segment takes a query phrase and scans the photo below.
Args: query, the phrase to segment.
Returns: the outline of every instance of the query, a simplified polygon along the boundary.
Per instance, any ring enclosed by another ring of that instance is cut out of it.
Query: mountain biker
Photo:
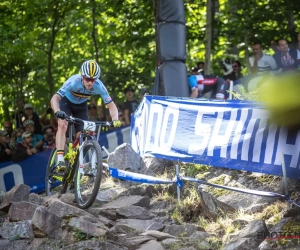
[[[63,174],[66,170],[64,159],[64,147],[66,139],[65,136],[68,126],[68,122],[64,120],[68,114],[83,120],[88,120],[88,108],[87,101],[90,96],[95,95],[100,95],[109,110],[113,123],[113,127],[120,127],[121,123],[118,118],[118,110],[116,106],[103,83],[99,79],[101,70],[98,64],[93,60],[88,60],[83,63],[81,67],[81,74],[72,75],[63,85],[51,99],[51,106],[58,120],[58,129],[56,135],[57,161],[54,172]],[[75,130],[78,136],[82,128],[82,124],[75,124]]]

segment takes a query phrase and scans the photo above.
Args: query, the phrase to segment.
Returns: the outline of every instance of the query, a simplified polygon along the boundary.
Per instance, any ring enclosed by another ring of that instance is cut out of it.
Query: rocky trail
[[[187,183],[182,191],[180,204],[176,199],[176,185],[149,185],[117,180],[107,176],[103,179],[97,198],[92,207],[85,210],[80,209],[76,206],[74,194],[69,192],[60,196],[58,187],[57,193],[50,197],[40,194],[30,193],[29,187],[21,183],[8,192],[0,191],[0,249],[8,250],[13,249],[31,250],[36,249],[68,249],[147,250],[158,250],[162,249],[179,250],[213,250],[222,249],[226,250],[269,249],[300,249],[299,238],[288,238],[265,240],[269,235],[273,238],[280,232],[287,234],[300,234],[300,210],[294,207],[287,212],[286,201],[276,199],[244,194],[197,184]],[[184,175],[204,179],[209,182],[224,185],[283,193],[282,178],[233,170],[202,166],[192,166],[183,164],[181,168]],[[110,166],[153,176],[162,176],[171,179],[175,169],[173,162],[150,158],[141,158],[133,152],[128,144],[120,147],[109,157],[108,162]],[[289,180],[292,198],[297,200],[300,185],[298,181]]]

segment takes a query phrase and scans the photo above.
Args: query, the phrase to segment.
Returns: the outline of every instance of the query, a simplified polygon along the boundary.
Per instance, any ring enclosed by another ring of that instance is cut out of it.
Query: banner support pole
[[[178,202],[180,202],[180,198],[181,194],[180,193],[180,188],[178,184],[177,187],[177,196]],[[175,167],[176,167],[176,173],[177,179],[180,173],[179,172],[179,166],[177,163]]]
[[[281,153],[282,159],[282,166],[283,180],[285,189],[285,193],[286,197],[289,197],[288,185],[286,173],[286,169],[284,156],[283,152]],[[287,209],[290,210],[290,203],[291,202],[287,201]]]

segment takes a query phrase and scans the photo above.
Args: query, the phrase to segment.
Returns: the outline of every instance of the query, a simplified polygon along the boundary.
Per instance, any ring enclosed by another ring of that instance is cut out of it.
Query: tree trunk
[[[99,62],[99,51],[96,38],[96,32],[97,34],[96,27],[96,5],[95,0],[92,0],[92,24],[93,22],[92,27],[92,37],[94,45],[95,53],[95,58],[96,62],[100,63]]]
[[[213,6],[213,0],[207,0],[206,7],[206,21],[205,40],[205,74],[210,74],[211,66],[211,57],[212,45],[212,41],[213,19],[213,11],[214,13]]]

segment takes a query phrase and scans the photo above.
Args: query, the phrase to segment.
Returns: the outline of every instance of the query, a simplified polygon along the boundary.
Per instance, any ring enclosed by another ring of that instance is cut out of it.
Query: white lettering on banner
[[[145,142],[145,138],[146,132],[148,125],[148,115],[149,111],[148,105],[144,101],[142,112],[141,112],[139,108],[138,112],[140,113],[136,113],[134,119],[134,123],[135,125],[132,132],[128,131],[131,135],[131,144],[132,148],[136,150],[140,155],[144,155]]]
[[[163,125],[162,123],[162,128],[160,136],[160,147],[164,148],[166,151],[170,151],[175,137],[178,122],[179,114],[179,108],[177,107],[168,106],[166,109],[164,116]],[[171,116],[173,116],[171,128],[169,138],[167,142],[165,144],[165,139],[169,118]]]
[[[178,121],[179,115],[179,108],[171,105],[167,106],[164,116],[163,106],[159,104],[151,104],[148,123],[147,131],[147,135],[145,143],[145,148],[148,150],[154,148],[155,151],[162,150],[166,152],[170,151],[173,141],[175,137]],[[165,143],[165,137],[168,126],[168,122],[170,117],[172,117],[170,133],[167,143]],[[154,142],[151,142],[152,128],[155,128]],[[156,123],[153,127],[153,124],[155,115],[157,116]]]
[[[250,139],[254,136],[253,133],[255,124],[259,118],[260,120],[260,124],[261,122],[265,129],[266,125],[266,120],[262,118],[262,111],[258,109],[252,109],[252,116],[248,124],[246,132],[243,137],[243,142],[241,156],[241,160],[249,161],[248,157],[250,148]],[[255,135],[255,142],[256,140],[260,141],[260,144],[256,144],[257,148],[255,149],[259,159],[260,154],[261,152],[261,148],[262,138],[260,139],[259,137],[261,136],[262,137],[263,133],[261,131],[257,131]],[[259,126],[260,128],[263,126]]]
[[[201,143],[192,143],[189,145],[188,152],[190,154],[197,154],[202,155],[205,150],[209,142],[211,135],[211,125],[207,123],[202,123],[202,119],[204,114],[215,114],[216,110],[214,107],[205,107],[202,106],[198,107],[198,112],[196,120],[195,129],[195,135],[202,137]]]
[[[247,108],[241,110],[241,114],[240,119],[237,124],[235,130],[234,136],[232,142],[230,154],[230,158],[233,159],[237,159],[238,153],[238,146],[240,142],[240,138],[242,134],[245,122],[247,118],[249,109]]]
[[[296,168],[299,160],[300,148],[300,132],[297,133],[295,144],[288,144],[286,143],[287,137],[287,130],[283,128],[280,129],[280,130],[278,146],[276,153],[275,161],[274,164],[279,165],[282,163],[281,156],[282,153],[292,156],[290,167]]]
[[[266,110],[258,109],[253,109],[252,118],[253,116],[255,120],[258,119],[259,121],[259,126],[255,136],[255,138],[253,150],[253,154],[252,161],[255,162],[260,162],[261,150],[263,140],[263,136],[264,132],[266,129],[266,127],[268,119],[267,115]]]
[[[266,148],[265,152],[264,163],[269,164],[273,163],[272,162],[272,154],[273,156],[275,142],[277,129],[278,129],[277,125],[273,124],[271,124],[269,128],[268,135],[266,142]]]
[[[20,165],[16,164],[13,164],[6,167],[0,168],[0,189],[1,189],[5,191],[9,191],[5,188],[4,178],[5,174],[11,173],[13,174],[14,182],[15,185],[22,184],[24,183],[24,181],[22,169]]]
[[[131,139],[137,145],[132,147],[139,150],[140,155],[144,155],[144,150],[150,153],[155,153],[168,155],[167,152],[171,150],[173,142],[176,140],[176,134],[180,112],[190,111],[192,110],[197,112],[194,131],[194,135],[189,135],[191,140],[189,145],[183,144],[180,150],[190,155],[201,155],[207,151],[207,156],[226,158],[247,162],[266,164],[281,165],[281,152],[291,156],[291,166],[296,167],[299,160],[300,154],[300,132],[297,137],[295,143],[287,143],[287,133],[282,130],[278,134],[278,127],[273,124],[267,126],[269,119],[269,115],[267,110],[260,108],[245,107],[243,108],[233,108],[226,105],[217,107],[208,105],[202,106],[164,101],[162,104],[158,103],[152,103],[144,106],[139,115],[135,116],[135,121],[134,134]],[[216,155],[216,148],[220,149],[220,155]],[[190,128],[193,128],[193,124],[190,124]]]
[[[216,110],[218,111],[217,116],[216,122],[213,130],[211,138],[209,143],[207,155],[209,156],[213,156],[213,151],[216,146],[220,146],[221,148],[221,153],[220,157],[226,158],[227,148],[229,144],[230,137],[234,126],[236,122],[237,112],[236,108],[233,110],[229,108],[222,108],[219,112],[219,108]],[[231,111],[230,120],[227,122],[226,120],[227,126],[227,127],[224,135],[220,135],[221,126],[223,122],[224,112],[228,111],[226,112]]]
[[[155,129],[156,127],[155,133],[153,146],[154,148],[158,148],[158,140],[160,132],[161,125],[163,113],[163,106],[159,104],[151,104],[149,116],[147,133],[146,146],[144,147],[148,149],[151,145],[150,140],[151,142],[152,130],[154,117],[155,113],[157,115],[157,119]]]

